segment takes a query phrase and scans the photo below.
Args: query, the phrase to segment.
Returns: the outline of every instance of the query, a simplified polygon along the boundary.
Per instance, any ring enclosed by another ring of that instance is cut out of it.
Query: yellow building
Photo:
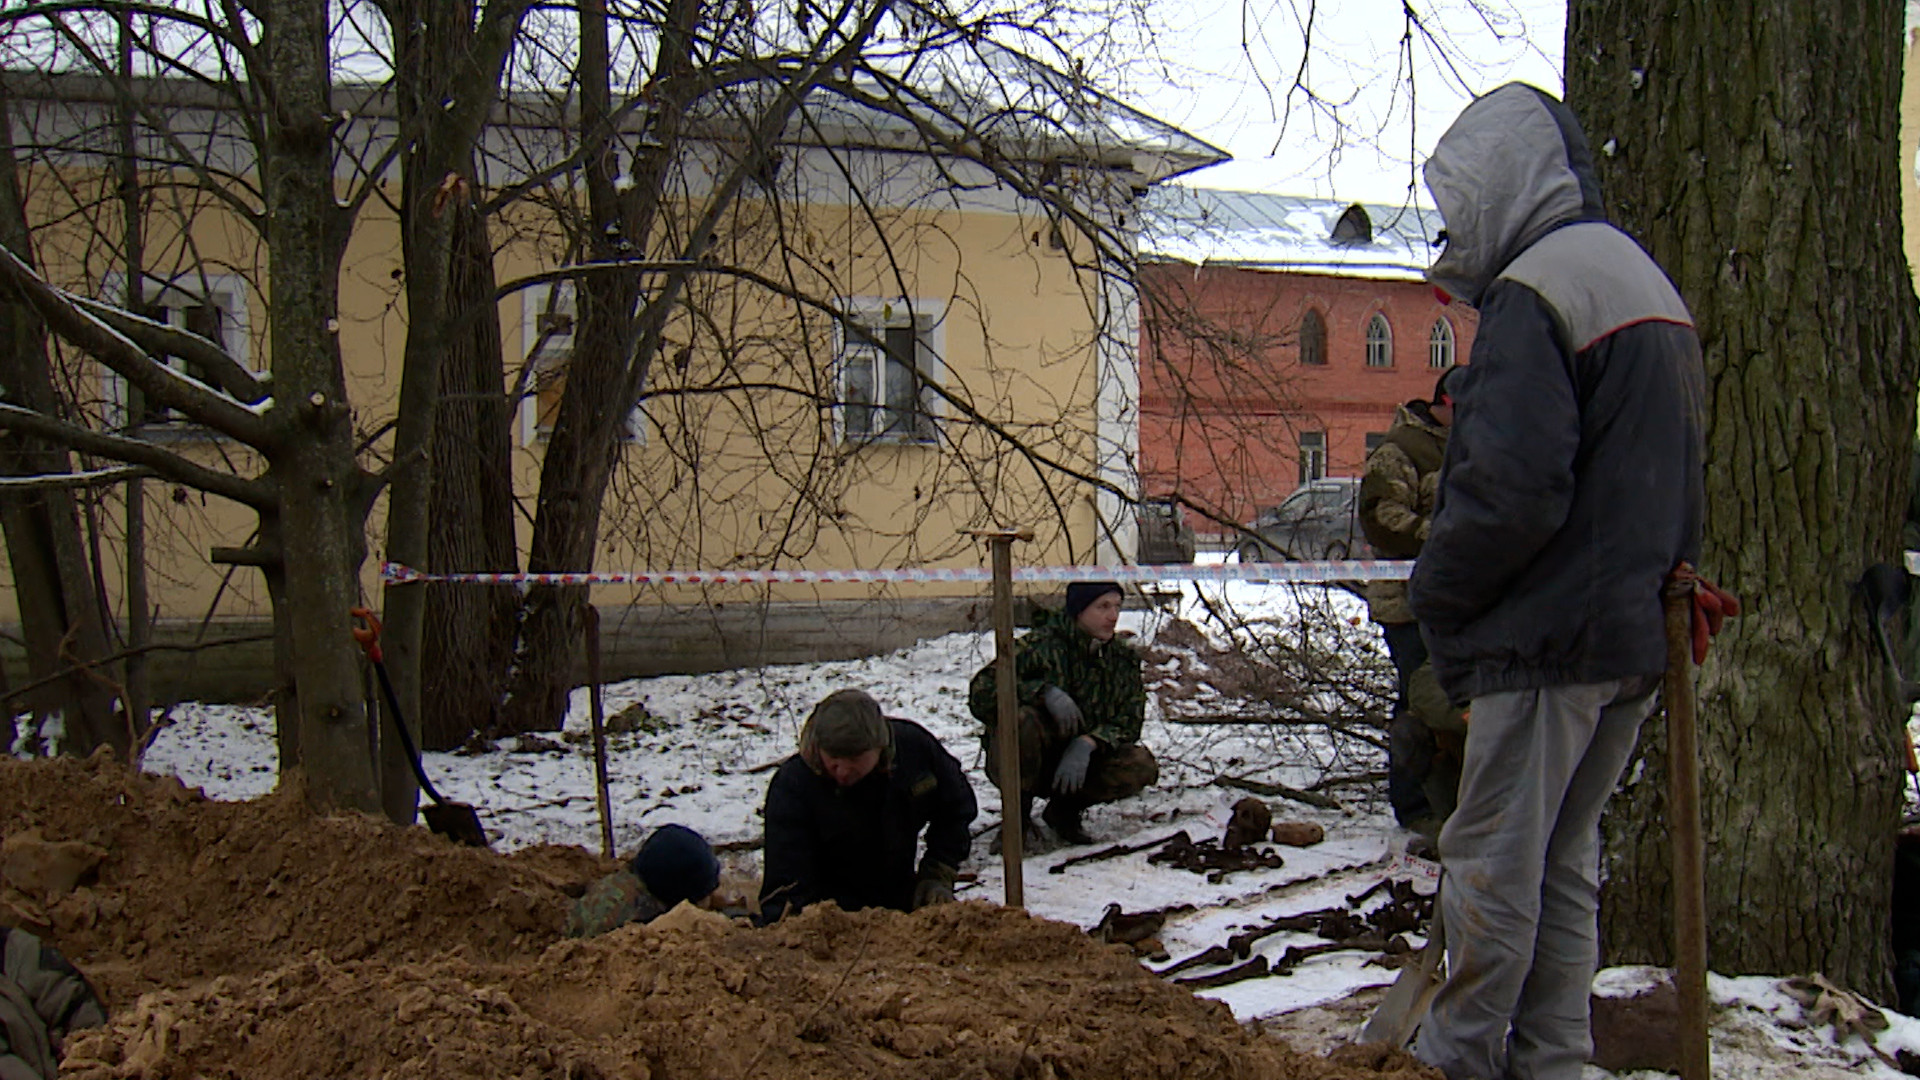
[[[1137,537],[1128,497],[1137,496],[1137,310],[1129,279],[1134,197],[1157,181],[1225,159],[1220,150],[1104,98],[995,144],[1065,196],[1049,206],[972,160],[929,152],[919,125],[969,116],[975,102],[906,117],[823,103],[787,130],[772,175],[758,177],[716,222],[712,261],[729,272],[699,276],[675,315],[633,415],[604,511],[596,570],[739,568],[858,569],[982,565],[983,549],[963,529],[1015,525],[1037,532],[1021,562],[1130,562]],[[271,293],[255,234],[229,202],[199,185],[215,173],[243,186],[253,174],[249,145],[215,98],[192,86],[146,87],[149,201],[140,299],[154,315],[216,340],[241,364],[263,372]],[[621,587],[595,593],[629,659],[613,671],[707,667],[748,659],[859,654],[953,625],[983,589],[849,586],[666,593]],[[113,196],[115,96],[101,83],[70,78],[14,103],[37,256],[48,279],[75,292],[121,304],[130,291]],[[395,135],[378,96],[348,92],[337,181],[343,200],[366,188],[341,272],[338,330],[349,399],[370,467],[380,464],[396,408],[406,321],[393,163],[378,164]],[[149,481],[148,550],[153,606],[174,634],[260,625],[269,605],[257,571],[214,563],[210,551],[245,545],[255,520],[244,507],[185,487]],[[503,287],[573,265],[563,218],[579,194],[552,167],[575,149],[562,115],[519,99],[502,106],[486,136],[478,192],[528,185],[530,194],[494,219],[495,272]],[[520,550],[524,559],[545,443],[572,347],[572,287],[548,280],[504,294],[499,306],[506,387],[522,392],[512,434]],[[260,467],[243,448],[145,404],[105,369],[84,361],[67,367],[81,410],[105,431],[134,432],[214,468],[250,475]],[[732,157],[726,128],[713,125],[680,163],[672,204],[686,222],[703,212]],[[111,603],[121,610],[123,507],[117,488],[101,488],[89,514]],[[198,661],[212,681],[172,685],[179,694],[215,694],[253,660]],[[378,607],[382,510],[369,527],[366,595]],[[1063,219],[1061,205],[1100,232],[1103,248]]]

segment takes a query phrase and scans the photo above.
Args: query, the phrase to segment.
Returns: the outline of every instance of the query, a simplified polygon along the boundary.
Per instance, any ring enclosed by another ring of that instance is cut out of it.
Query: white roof
[[[1438,249],[1433,243],[1443,228],[1439,212],[1419,207],[1358,204],[1311,197],[1219,190],[1169,185],[1151,189],[1141,200],[1140,259],[1144,262],[1174,262],[1386,280],[1422,280]],[[1365,215],[1369,238],[1334,239],[1335,226],[1354,207]]]

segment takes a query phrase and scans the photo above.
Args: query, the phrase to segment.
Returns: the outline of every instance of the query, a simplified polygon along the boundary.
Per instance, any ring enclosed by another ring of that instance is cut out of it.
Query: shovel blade
[[[491,847],[475,810],[471,805],[457,802],[429,803],[420,810],[431,832],[464,845],[485,848]]]
[[[1445,980],[1440,968],[1445,949],[1444,928],[1436,908],[1431,926],[1428,942],[1417,959],[1403,967],[1398,977],[1361,1030],[1359,1041],[1363,1043],[1382,1043],[1398,1048],[1405,1048],[1410,1044],[1434,997]]]

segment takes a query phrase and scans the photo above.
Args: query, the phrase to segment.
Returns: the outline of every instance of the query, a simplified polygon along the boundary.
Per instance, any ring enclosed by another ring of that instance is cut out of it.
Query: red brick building
[[[1386,430],[1399,403],[1429,396],[1440,369],[1467,359],[1477,319],[1471,307],[1442,304],[1423,277],[1440,224],[1430,211],[1237,192],[1164,188],[1152,194],[1142,231],[1139,471],[1144,496],[1177,495],[1232,522],[1248,522],[1260,509],[1275,505],[1307,478],[1360,475],[1367,450]],[[1202,539],[1222,537],[1224,527],[1190,511],[1188,517]]]

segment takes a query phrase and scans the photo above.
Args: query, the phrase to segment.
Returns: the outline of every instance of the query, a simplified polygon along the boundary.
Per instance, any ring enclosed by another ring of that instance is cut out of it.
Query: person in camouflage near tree
[[[1399,407],[1384,440],[1367,455],[1358,506],[1359,521],[1369,542],[1383,558],[1415,559],[1426,541],[1452,419],[1454,391],[1465,369],[1454,365],[1438,377],[1431,401],[1413,400]],[[1438,717],[1411,708],[1413,682],[1427,660],[1427,649],[1410,608],[1405,581],[1371,581],[1364,587],[1371,619],[1381,627],[1396,674],[1396,698],[1389,725],[1388,798],[1399,824],[1432,835],[1454,800],[1444,797],[1445,811],[1426,792],[1438,758],[1452,752],[1451,773],[1456,776],[1458,755],[1451,732],[1439,739],[1429,721]],[[1441,761],[1441,772],[1449,772],[1449,764]],[[1423,678],[1432,683],[1430,669]]]
[[[1068,585],[1063,611],[1037,610],[1033,629],[1016,644],[1015,667],[1018,688],[1021,792],[1011,800],[1002,789],[1003,803],[1018,804],[1022,829],[1032,831],[1032,804],[1037,797],[1048,797],[1043,819],[1063,841],[1074,844],[1093,843],[1080,821],[1087,807],[1128,797],[1157,782],[1157,761],[1139,741],[1146,711],[1140,654],[1116,631],[1123,590],[1114,582],[1076,582]],[[974,675],[969,686],[969,710],[985,727],[984,743],[989,779],[1000,787],[995,744],[998,702],[995,663],[989,663]]]

